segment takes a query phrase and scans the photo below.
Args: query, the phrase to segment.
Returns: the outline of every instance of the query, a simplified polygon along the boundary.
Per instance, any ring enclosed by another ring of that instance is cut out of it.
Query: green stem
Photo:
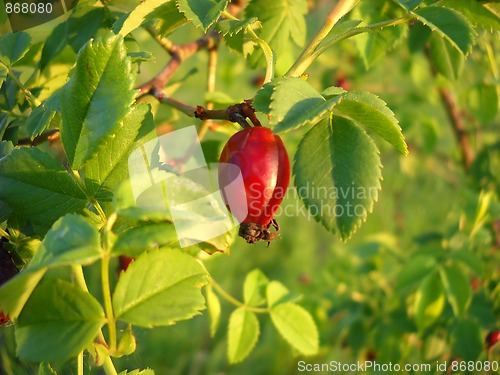
[[[101,260],[101,271],[102,289],[106,316],[109,333],[109,344],[110,352],[113,353],[116,351],[117,336],[116,329],[116,322],[112,306],[112,302],[110,284],[109,273],[110,255],[106,253]]]
[[[99,215],[104,222],[106,222],[107,218],[107,217],[98,201],[93,199],[92,198],[92,203]]]
[[[75,265],[72,267],[76,282],[84,291],[89,292],[85,279],[83,271],[82,266],[79,265]],[[117,372],[112,361],[110,357],[108,357],[103,365],[104,370],[107,375],[117,375]],[[101,330],[98,331],[97,337],[98,341],[102,343],[105,346],[107,346],[105,338]],[[81,359],[82,373],[78,372],[78,375],[83,374],[83,350],[79,356],[79,367],[80,365],[80,356],[81,354]],[[113,217],[109,218],[112,219]],[[80,366],[79,369],[80,372]]]
[[[112,363],[111,357],[109,357],[104,361],[103,366],[103,368],[106,374],[107,375],[118,375],[117,371],[114,366],[113,361]]]
[[[32,94],[30,90],[29,90],[23,85],[12,71],[9,66],[5,65],[7,64],[2,63],[7,69],[7,73],[8,75],[12,80],[21,90],[25,94],[27,99],[30,103],[32,107],[38,107],[41,103],[41,101]]]
[[[83,351],[82,351],[78,354],[77,361],[77,374],[80,375],[84,375],[84,365],[83,361],[84,357],[83,356]]]
[[[261,308],[249,306],[239,301],[232,296],[228,293],[210,276],[210,281],[212,285],[222,297],[232,304],[238,307],[240,307],[256,313],[269,313],[271,309],[267,308]]]
[[[296,77],[302,75],[312,62],[314,60],[310,60],[310,57],[315,51],[320,44],[327,36],[338,21],[345,15],[352,10],[359,0],[340,0],[328,15],[323,25],[293,65],[289,70],[286,75]]]
[[[0,228],[0,235],[1,237],[5,237],[7,239],[11,238],[10,237],[9,235],[4,229]]]
[[[86,282],[82,267],[81,265],[73,265],[72,267],[73,275],[77,284],[80,288],[86,292],[90,293],[88,288]],[[97,335],[97,339],[105,345],[106,341],[103,334],[101,330],[100,330]]]

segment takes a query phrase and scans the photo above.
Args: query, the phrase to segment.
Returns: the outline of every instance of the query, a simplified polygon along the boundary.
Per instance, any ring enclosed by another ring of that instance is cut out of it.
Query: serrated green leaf
[[[14,33],[8,33],[0,37],[0,63],[4,64],[5,66],[10,67],[22,58],[27,52],[30,46],[31,42],[31,37],[28,33],[24,32],[18,32]]]
[[[14,277],[0,287],[0,310],[9,315],[10,319],[15,320],[19,315],[26,302],[42,278],[46,271],[46,269],[25,270]]]
[[[158,22],[157,26],[159,30],[159,35],[165,36],[171,33],[180,27],[188,23],[189,22],[184,15],[177,7],[175,1],[168,1],[162,5],[149,15],[148,14],[147,21],[152,20]]]
[[[85,194],[60,163],[45,153],[35,148],[23,148],[13,150],[10,155],[0,159],[0,198],[8,204],[17,214],[29,219],[36,224],[48,227],[60,217],[68,212],[77,212],[83,209],[87,203]]]
[[[114,191],[119,184],[128,178],[128,158],[133,150],[146,142],[155,138],[156,134],[150,106],[145,104],[141,104],[132,108],[119,124],[119,128],[114,137],[109,138],[105,141],[101,150],[90,160],[86,164],[84,169],[85,173],[85,184],[90,195],[100,201],[108,202],[112,201]]]
[[[245,304],[256,307],[262,305],[266,302],[266,289],[269,281],[267,277],[263,274],[261,270],[255,269],[247,274],[244,283],[243,292],[244,290],[244,300]]]
[[[476,0],[443,0],[439,2],[439,5],[450,8],[454,9],[465,15],[470,22],[474,25],[477,25],[483,28],[500,29],[500,18],[489,10]]]
[[[25,269],[0,287],[0,304],[1,310],[7,312],[12,319],[16,319],[32,292],[45,273],[48,268],[54,268],[73,264],[88,265],[101,257],[100,236],[96,228],[79,215],[68,214],[57,221],[47,233],[31,261]]]
[[[260,23],[256,17],[252,17],[241,21],[239,20],[223,20],[217,23],[217,28],[222,35],[233,35],[247,28],[253,29],[259,27],[260,27]]]
[[[450,80],[454,80],[458,79],[462,70],[464,61],[462,53],[451,45],[447,40],[434,33],[430,37],[430,46],[429,50],[432,61],[438,72],[448,79]]]
[[[115,32],[119,31],[118,34],[124,37],[128,34],[136,29],[145,21],[148,16],[158,8],[170,0],[147,0],[142,2],[132,10],[119,28],[121,22],[116,21],[113,27]]]
[[[292,303],[284,303],[272,307],[270,314],[274,325],[283,338],[293,347],[299,351],[302,355],[314,355],[318,353],[319,347],[319,334],[315,323],[310,314],[300,306]]]
[[[470,22],[460,13],[451,9],[439,6],[428,6],[417,10],[413,13],[419,21],[426,25],[450,42],[452,46],[459,50],[465,55],[470,51],[476,34]]]
[[[427,276],[418,288],[415,299],[414,306],[416,324],[420,331],[422,331],[433,324],[441,314],[445,305],[445,297],[442,283],[437,272]]]
[[[274,90],[279,79],[275,79],[270,82],[264,84],[256,94],[253,101],[252,105],[257,111],[262,112],[266,114],[269,114],[271,110],[270,108],[271,98]]]
[[[108,33],[106,37],[89,41],[79,54],[75,69],[70,80],[62,89],[61,104],[62,123],[61,128],[61,138],[69,163],[73,169],[80,169],[88,160],[92,158],[120,126],[120,122],[128,112],[135,95],[133,88],[135,76],[122,38]]]
[[[290,291],[281,283],[277,281],[272,281],[268,283],[266,290],[266,297],[268,306],[271,307],[284,302],[290,294]]]
[[[120,234],[117,238],[112,250],[113,256],[124,255],[132,257],[136,257],[148,250],[159,247],[168,245],[174,247],[178,246],[178,240],[174,225],[167,222],[162,222],[158,223],[152,223],[144,224],[138,227],[132,228]]]
[[[366,218],[372,210],[380,189],[381,173],[381,164],[378,150],[372,140],[363,129],[359,127],[352,121],[342,117],[332,116],[317,124],[307,133],[300,143],[295,159],[294,168],[295,182],[301,197],[313,216],[324,225],[326,229],[334,233],[338,233],[343,240],[349,239]]]
[[[419,284],[423,279],[436,270],[437,266],[437,262],[435,257],[427,255],[417,255],[407,262],[398,274],[396,284],[396,290],[400,293],[406,293],[413,287]]]
[[[452,345],[452,352],[453,358],[459,358],[463,361],[476,361],[481,354],[483,347],[483,340],[481,334],[481,328],[477,322],[470,319],[458,321],[451,330],[450,340]]]
[[[418,22],[413,24],[409,27],[408,43],[409,49],[411,53],[420,52],[424,49],[430,36],[432,33],[431,29],[421,23]]]
[[[214,337],[216,333],[219,326],[220,322],[221,307],[219,299],[215,293],[214,294],[213,288],[211,284],[210,284],[205,288],[206,294],[207,307],[209,312],[210,318],[210,329],[211,337]]]
[[[26,127],[28,131],[28,134],[31,140],[42,133],[50,124],[56,113],[55,111],[47,108],[42,104],[41,104],[32,111],[26,122]]]
[[[304,0],[276,0],[271,3],[266,0],[252,0],[245,10],[247,18],[257,17],[262,25],[259,35],[271,48],[279,59],[289,51],[293,50],[294,44],[302,48],[305,43],[307,32],[305,18],[307,11],[307,2]],[[251,64],[255,66],[262,61],[262,50],[257,50],[252,55],[250,60]]]
[[[59,279],[48,279],[40,284],[34,291],[16,322],[16,353],[22,359],[36,362],[64,360],[76,355],[92,342],[105,320],[104,313],[98,301],[87,292],[83,291],[80,287]]]
[[[258,339],[260,331],[258,320],[254,312],[248,310],[243,308],[238,308],[230,315],[228,330],[228,356],[229,362],[233,364],[240,362],[250,354],[254,347]]]
[[[178,321],[192,318],[205,308],[204,299],[200,288],[207,283],[207,272],[199,263],[190,256],[178,250],[164,248],[159,250],[141,254],[128,268],[125,272],[121,274],[113,295],[113,308],[117,319],[139,326],[149,327],[173,324]]]
[[[247,31],[243,31],[233,35],[227,34],[224,38],[224,43],[229,49],[241,54],[245,57],[252,54],[255,50],[256,45],[255,38],[250,38]]]
[[[314,123],[325,117],[330,110],[341,101],[341,97],[336,97],[326,100],[307,82],[300,78],[286,78],[279,81],[276,86],[271,97],[270,112],[271,117],[270,124],[276,126],[272,131],[276,133],[293,129],[309,123]]]
[[[354,42],[362,57],[364,64],[367,69],[376,63],[400,42],[404,39],[407,29],[406,25],[402,24],[371,32],[364,33],[359,35],[354,38]],[[381,0],[377,1],[363,1],[351,11],[353,18],[362,20],[367,24],[371,24],[387,20],[388,19],[402,17],[404,14],[403,10],[393,6],[389,0]]]
[[[221,14],[226,8],[229,0],[220,0],[215,2],[210,0],[177,0],[178,9],[183,13],[188,20],[192,21],[195,26],[201,28],[205,31],[215,22],[217,21]]]
[[[404,155],[408,154],[407,146],[398,121],[393,113],[387,106],[385,102],[375,95],[367,92],[348,92],[341,96],[340,103],[336,105],[335,109],[341,112],[349,117],[359,124],[368,128],[380,136],[393,146]]]
[[[472,293],[471,286],[468,278],[463,273],[459,267],[455,265],[446,265],[440,268],[440,274],[442,283],[448,300],[456,317],[461,317],[471,301]]]
[[[29,265],[27,269],[31,270],[46,267],[57,267],[74,264],[87,265],[92,263],[101,257],[100,236],[98,230],[81,216],[73,214],[68,214],[58,220],[47,233],[38,250]]]

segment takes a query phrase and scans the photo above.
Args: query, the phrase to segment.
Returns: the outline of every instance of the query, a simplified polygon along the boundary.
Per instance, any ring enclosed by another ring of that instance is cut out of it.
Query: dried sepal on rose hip
[[[279,233],[279,226],[273,217],[282,202],[290,181],[290,164],[288,154],[280,137],[273,134],[269,128],[258,126],[243,129],[232,136],[223,149],[220,157],[219,176],[219,185],[222,189],[223,197],[231,212],[240,222],[239,235],[249,243],[255,243],[261,240],[269,242],[275,239]],[[240,170],[245,191],[223,189],[229,185],[238,177]],[[231,165],[239,167],[236,174]]]

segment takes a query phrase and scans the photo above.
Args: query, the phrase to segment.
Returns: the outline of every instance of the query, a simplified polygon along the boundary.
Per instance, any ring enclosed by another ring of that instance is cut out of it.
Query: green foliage
[[[147,327],[162,325],[170,325],[179,320],[188,319],[198,314],[200,310],[205,308],[204,299],[201,293],[201,287],[206,284],[206,271],[191,256],[184,254],[177,250],[163,248],[157,251],[146,253],[138,257],[121,276],[113,295],[113,307],[117,318],[131,324]]]
[[[444,289],[449,302],[453,309],[455,316],[460,317],[465,312],[470,302],[471,295],[472,293],[470,283],[467,277],[465,276],[460,268],[456,266],[445,266],[440,269],[440,274]]]
[[[289,302],[273,306],[270,313],[273,323],[281,335],[295,348],[301,353],[305,355],[313,355],[317,353],[319,348],[319,335],[314,322],[309,313],[301,307],[295,304]]]
[[[121,37],[109,35],[95,41],[87,43],[79,54],[76,67],[68,83],[64,86],[61,97],[62,113],[61,139],[69,162],[73,169],[80,169],[85,163],[91,159],[120,126],[120,121],[125,117],[134,98],[135,94],[132,89],[134,80],[130,59],[126,56],[126,50]]]
[[[178,0],[177,4],[179,9],[185,16],[189,20],[197,27],[201,28],[205,31],[215,22],[217,21],[220,16],[222,11],[224,11],[227,6],[228,2],[227,0],[220,0],[214,3],[212,0]]]
[[[246,9],[246,16],[249,18],[256,17],[262,23],[262,29],[259,36],[268,43],[278,58],[278,71],[282,72],[287,68],[290,60],[289,54],[294,51],[294,46],[303,46],[305,43],[306,31],[306,27],[304,15],[307,11],[307,5],[305,0],[294,0],[290,1],[282,0],[274,1],[271,7],[266,0],[252,0]],[[250,61],[252,65],[261,65],[262,59],[262,51],[256,50],[251,56]]]
[[[150,1],[144,2],[137,6],[133,11],[129,13],[124,21],[120,20],[117,21],[114,26],[114,30],[124,37],[131,32],[136,29],[145,21],[148,16],[165,3],[169,3],[161,0]],[[174,2],[172,1],[169,2],[172,3]]]
[[[443,285],[441,280],[436,273],[430,273],[423,281],[418,288],[415,298],[415,304],[414,304],[416,324],[421,331],[433,324],[438,319],[442,312],[445,305],[445,297],[443,289]]]
[[[85,194],[78,184],[71,177],[60,163],[39,149],[33,148],[21,148],[13,150],[7,157],[0,159],[0,184],[2,188],[0,192],[0,198],[16,210],[17,214],[25,217],[35,224],[43,226],[49,226],[60,217],[69,212],[77,212],[83,209],[87,203]]]
[[[408,154],[407,146],[397,120],[393,112],[387,107],[386,103],[375,95],[365,92],[349,92],[341,95],[341,101],[335,108],[346,115],[357,123],[366,127],[374,132],[395,147],[398,151],[404,155]]]
[[[10,33],[1,37],[0,40],[0,62],[8,68],[10,67],[20,60],[28,51],[31,42],[31,38],[29,34],[24,32],[19,33]]]
[[[120,182],[123,181],[123,177],[128,175],[128,158],[133,150],[138,146],[154,138],[154,125],[150,107],[143,104],[138,106],[133,106],[128,114],[119,123],[119,131],[114,132],[116,135],[108,138],[102,146],[102,151],[98,153],[86,163],[84,170],[85,176],[85,183],[89,194],[98,200],[104,202],[111,202],[115,190]]]
[[[459,50],[465,55],[469,52],[472,46],[475,32],[472,26],[462,14],[451,9],[439,6],[431,6],[427,7],[421,8],[415,12],[417,19],[424,24],[451,43],[451,45]]]
[[[56,279],[50,279],[41,283],[34,291],[24,308],[16,323],[16,331],[17,353],[20,358],[32,361],[53,361],[62,360],[75,355],[88,345],[93,339],[105,321],[103,310],[98,301],[87,292],[83,291],[79,287],[65,281]],[[41,311],[40,306],[45,306]],[[41,347],[47,350],[41,351]]]
[[[219,299],[213,290],[212,286],[208,285],[206,289],[206,298],[208,311],[210,315],[211,324],[210,329],[211,336],[214,337],[218,329],[220,322],[221,307]]]
[[[247,357],[254,347],[258,339],[259,333],[259,322],[254,312],[239,307],[238,309],[234,310],[230,317],[228,330],[229,334],[228,341],[228,358],[231,363],[237,363],[242,361],[246,357]]]
[[[380,166],[380,160],[376,146],[368,135],[352,121],[342,117],[332,116],[313,127],[306,135],[299,146],[295,159],[294,170],[298,191],[312,215],[330,231],[338,233],[343,240],[349,239],[373,209],[373,204],[377,200],[381,177]]]
[[[277,132],[294,129],[309,123],[316,123],[322,118],[326,117],[327,113],[342,99],[338,97],[331,98],[327,100],[320,95],[312,86],[305,81],[299,78],[287,78],[279,81],[276,86],[271,97],[271,102],[269,106],[271,119],[270,124],[276,126],[274,131]]]
[[[375,32],[364,33],[354,39],[365,66],[368,68],[377,62],[385,55],[387,51],[395,47],[402,40],[405,35],[406,29],[406,25],[402,24],[391,27]],[[372,1],[360,2],[359,6],[354,9],[352,16],[355,20],[364,20],[367,24],[380,22],[387,19],[394,19],[402,16],[403,14],[399,8],[388,6],[389,0],[382,0],[380,1]]]

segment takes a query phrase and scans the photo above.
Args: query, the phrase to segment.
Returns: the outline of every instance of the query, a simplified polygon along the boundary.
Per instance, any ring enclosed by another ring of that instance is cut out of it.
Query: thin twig
[[[438,87],[438,92],[449,119],[450,123],[461,153],[462,163],[466,172],[469,170],[474,158],[468,132],[467,131],[461,113],[451,92],[443,87]],[[436,77],[438,72],[431,58],[429,48],[425,48],[425,53],[430,65],[433,76]]]
[[[451,93],[451,92],[443,88],[439,88],[438,90],[442,101],[447,113],[454,133],[460,148],[462,156],[462,160],[465,170],[468,171],[473,161],[473,153],[469,138],[469,135],[465,127],[461,114]]]
[[[39,135],[32,140],[29,138],[23,138],[18,141],[17,145],[22,146],[36,146],[46,141],[50,141],[52,142],[58,139],[59,137],[59,130],[57,129],[47,129]]]
[[[161,103],[169,105],[179,110],[188,116],[197,118],[201,120],[206,120],[210,119],[215,120],[223,120],[237,123],[246,128],[250,126],[246,119],[250,119],[254,126],[262,126],[255,115],[255,110],[252,106],[252,100],[246,100],[241,103],[231,105],[224,109],[210,109],[200,106],[195,107],[179,101],[170,97],[163,90],[152,90],[150,93],[158,99]]]
[[[182,45],[178,45],[164,39],[157,37],[155,37],[171,56],[171,59],[157,75],[147,82],[139,86],[138,89],[140,90],[139,97],[146,95],[152,90],[158,90],[163,88],[180,66],[182,62],[202,49],[209,49],[218,43],[219,38],[219,34],[213,31],[193,42]]]

